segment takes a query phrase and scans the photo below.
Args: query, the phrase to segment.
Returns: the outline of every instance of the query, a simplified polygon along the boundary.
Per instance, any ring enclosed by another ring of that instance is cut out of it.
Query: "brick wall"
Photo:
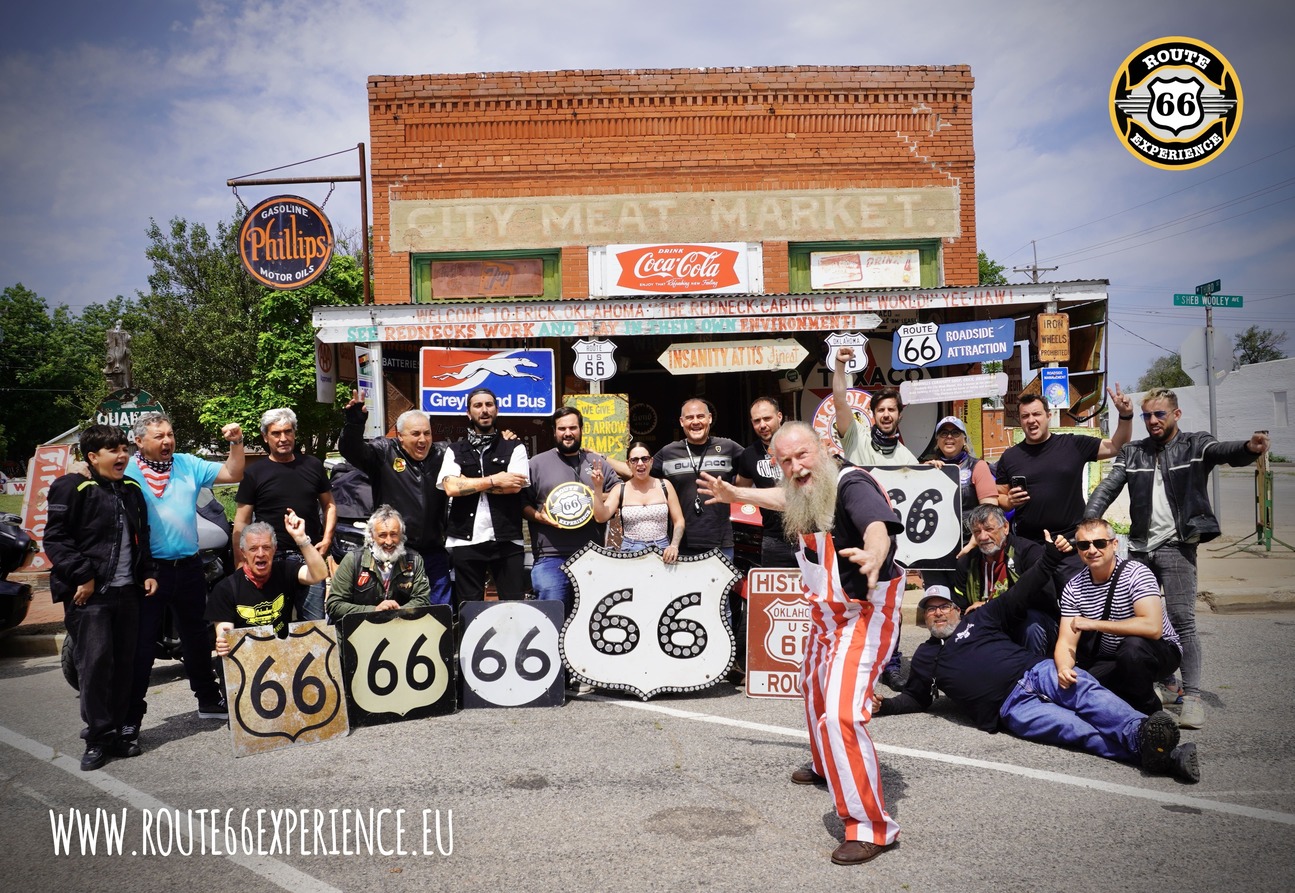
[[[956,186],[960,191],[961,236],[944,241],[944,285],[971,285],[977,282],[971,92],[974,83],[968,66],[927,67],[875,66],[573,71],[370,77],[368,81],[376,301],[406,303],[411,292],[407,250],[390,243],[390,200],[707,191]],[[563,297],[588,295],[588,265],[580,250],[563,249]],[[786,243],[765,243],[765,291],[787,291]]]

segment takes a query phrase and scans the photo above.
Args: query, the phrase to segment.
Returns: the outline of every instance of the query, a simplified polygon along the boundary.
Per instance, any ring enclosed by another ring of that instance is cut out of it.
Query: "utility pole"
[[[1037,261],[1037,247],[1035,240],[1031,240],[1033,251],[1034,260],[1032,265],[1023,267],[1014,267],[1013,272],[1026,272],[1030,274],[1032,283],[1038,284],[1039,280],[1039,272],[1057,271],[1058,267],[1039,267]]]

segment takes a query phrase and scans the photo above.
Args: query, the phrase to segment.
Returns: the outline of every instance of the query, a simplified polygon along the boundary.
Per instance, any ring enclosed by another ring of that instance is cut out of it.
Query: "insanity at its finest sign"
[[[326,271],[334,246],[334,238],[330,222],[321,209],[307,200],[296,196],[277,196],[262,201],[249,211],[240,229],[238,244],[240,257],[246,270],[262,285],[281,290],[297,289],[316,281]]]

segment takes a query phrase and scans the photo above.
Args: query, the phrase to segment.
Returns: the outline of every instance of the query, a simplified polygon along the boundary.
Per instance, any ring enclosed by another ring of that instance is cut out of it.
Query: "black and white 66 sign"
[[[897,329],[895,347],[896,355],[904,363],[914,367],[923,367],[939,360],[942,356],[942,347],[938,334],[938,326],[934,323],[915,323],[901,326]]]
[[[578,378],[592,382],[609,380],[616,373],[616,366],[612,356],[617,346],[609,341],[601,339],[582,339],[574,343],[573,350],[576,355],[573,371]]]
[[[332,629],[321,621],[290,623],[288,637],[279,640],[268,626],[232,630],[230,651],[224,659],[224,673],[235,755],[242,756],[264,752],[295,744],[313,743],[349,733],[349,723],[342,683],[338,644]]]
[[[564,684],[559,646],[559,631],[563,618],[563,604],[559,601],[538,601],[467,602],[460,608],[465,630],[460,647],[459,661],[463,682],[465,708],[485,707],[560,706],[564,699]]]
[[[742,577],[718,550],[665,565],[657,549],[633,554],[608,550],[591,543],[570,559],[563,567],[574,583],[576,605],[562,632],[562,654],[573,675],[595,686],[630,691],[645,700],[662,691],[693,691],[714,685],[731,667],[735,651],[732,631],[724,609],[730,588]]]
[[[956,554],[962,544],[959,470],[957,466],[947,465],[939,469],[930,466],[876,467],[867,469],[887,492],[904,528],[897,538],[896,560],[908,567],[917,564],[931,568],[953,568],[956,564]]]
[[[456,708],[452,666],[452,611],[446,604],[426,607],[345,615],[339,623],[343,636],[343,671],[346,682],[351,720],[354,725],[370,725],[451,713]]]

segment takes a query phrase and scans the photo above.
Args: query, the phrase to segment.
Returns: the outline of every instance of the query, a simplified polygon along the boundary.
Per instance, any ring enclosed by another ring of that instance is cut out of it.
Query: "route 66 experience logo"
[[[1173,171],[1201,166],[1220,154],[1232,140],[1241,121],[1243,97],[1236,71],[1224,56],[1207,43],[1189,37],[1165,37],[1144,44],[1127,57],[1111,83],[1111,121],[1119,138],[1133,155],[1148,164]]]

